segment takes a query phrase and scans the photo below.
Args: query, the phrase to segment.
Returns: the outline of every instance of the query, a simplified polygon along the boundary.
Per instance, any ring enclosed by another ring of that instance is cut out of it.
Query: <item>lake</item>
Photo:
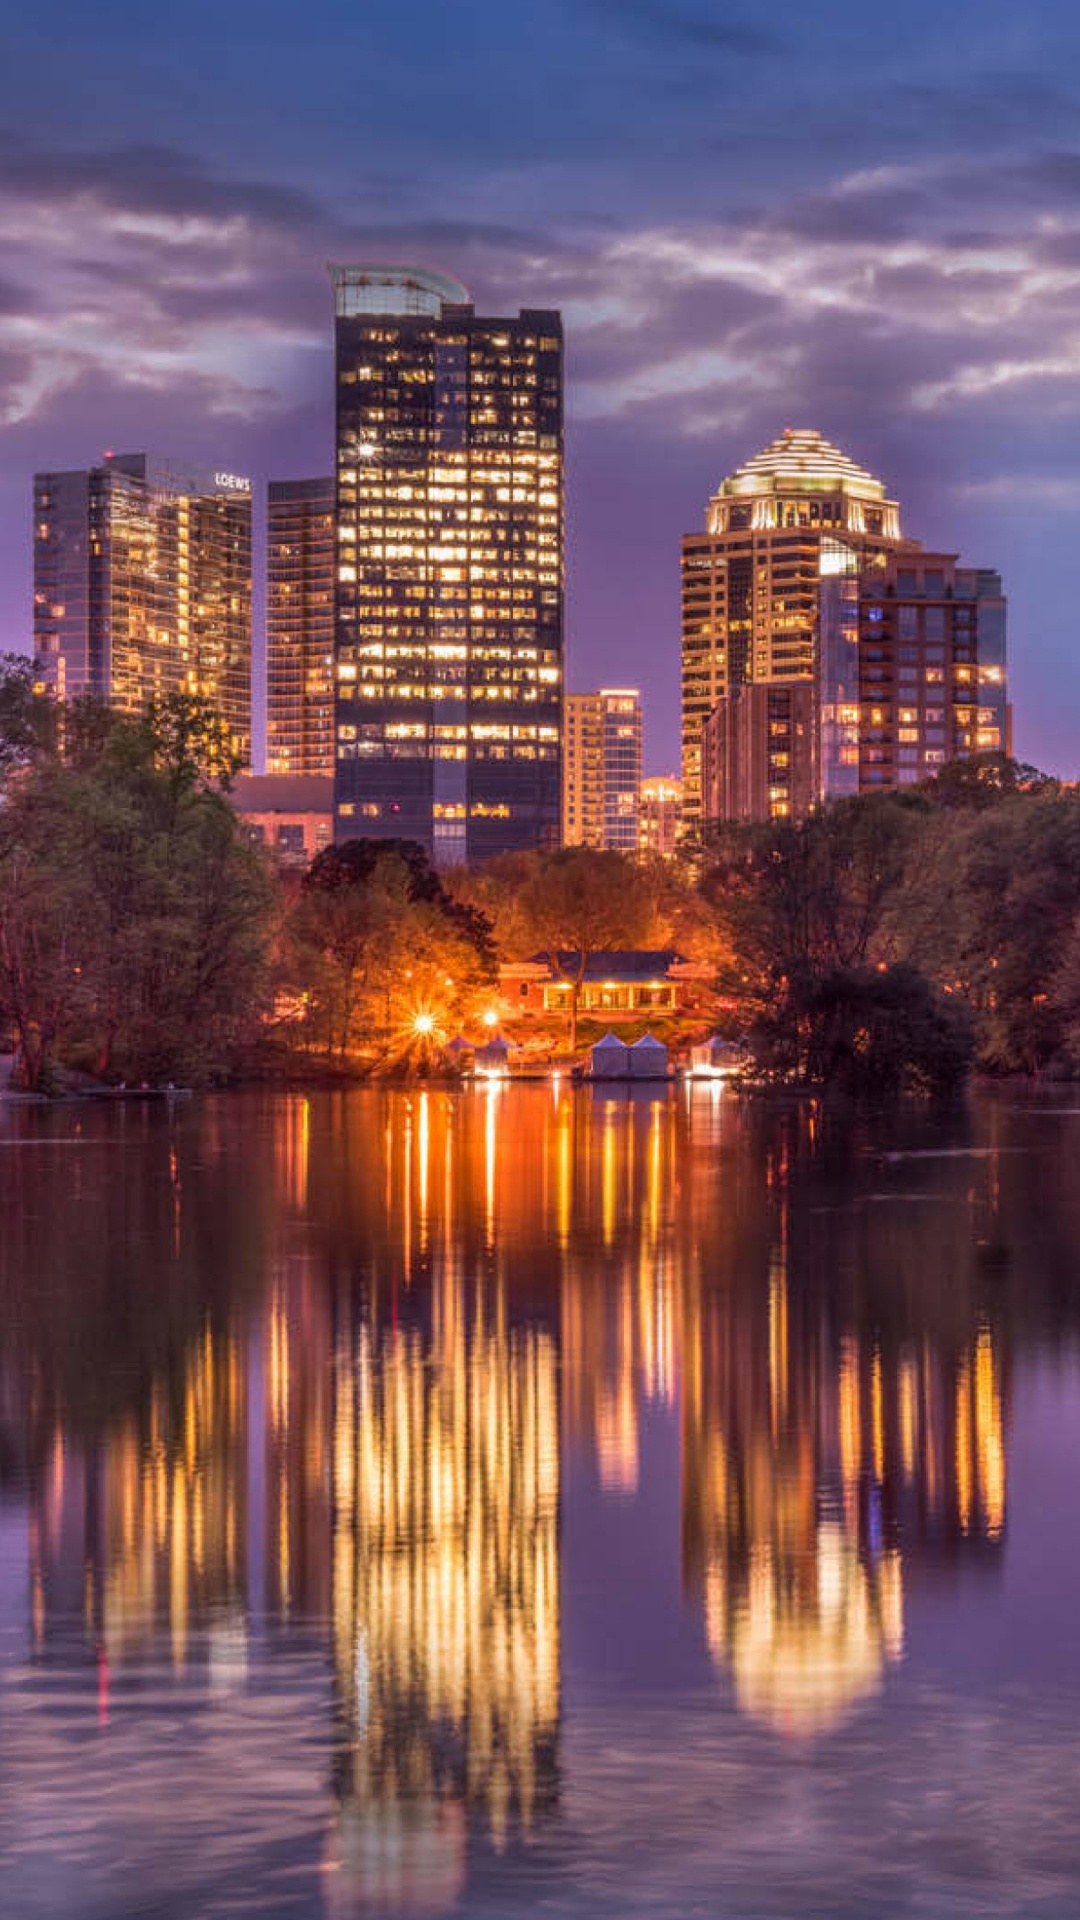
[[[1080,1905],[1080,1093],[978,1092],[960,1109],[850,1115],[808,1100],[744,1100],[715,1086],[572,1089],[564,1085],[211,1096],[182,1102],[0,1106],[0,1912],[5,1920],[417,1915],[621,1917],[1075,1916]]]

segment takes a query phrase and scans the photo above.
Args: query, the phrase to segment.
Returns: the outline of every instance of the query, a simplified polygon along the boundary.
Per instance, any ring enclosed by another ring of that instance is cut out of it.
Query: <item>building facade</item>
[[[681,832],[683,795],[682,781],[677,775],[643,777],[641,784],[638,845],[641,852],[670,857],[674,852]]]
[[[633,853],[638,847],[642,748],[642,714],[640,690],[623,688],[565,696],[563,746],[563,845],[582,845]]]
[[[443,865],[559,842],[563,655],[563,357],[561,320],[557,312],[524,309],[514,318],[481,318],[461,285],[423,268],[335,266],[337,429],[336,475],[337,567],[335,626],[335,830],[339,839],[365,835],[415,838]]]
[[[909,784],[930,777],[948,760],[982,752],[1012,752],[1006,697],[1005,602],[998,573],[961,567],[955,555],[925,552],[910,545],[888,556],[885,565],[863,577],[860,596],[860,791]]]
[[[707,963],[689,960],[673,948],[654,950],[612,950],[586,954],[583,968],[580,953],[559,953],[557,966],[551,956],[537,955],[525,960],[506,962],[499,969],[499,988],[503,1023],[566,1013],[580,972],[577,994],[579,1014],[603,1017],[605,1023],[646,1016],[656,1020],[677,1014],[711,1011],[715,970]]]
[[[251,481],[228,472],[180,467],[142,453],[106,456],[100,466],[80,471],[38,473],[34,481],[34,646],[40,677],[58,699],[92,695],[128,713],[141,712],[149,701],[179,691],[206,698],[227,723],[243,762],[251,757]]]
[[[1005,606],[998,575],[961,568],[956,556],[929,552],[901,534],[899,507],[880,482],[813,431],[789,431],[721,483],[708,508],[705,533],[684,539],[682,562],[683,766],[687,825],[699,831],[710,818],[790,817],[822,802],[925,777],[952,756],[1006,743]],[[779,689],[807,686],[780,711]],[[706,794],[704,750],[708,722],[711,788]],[[709,814],[716,804],[736,811]]]
[[[334,622],[336,550],[333,477],[269,483],[267,510],[267,651],[266,764],[268,774],[332,777],[334,770]]]
[[[704,822],[799,818],[814,806],[818,789],[817,704],[814,686],[808,681],[745,683],[720,700],[702,728],[702,787]]]
[[[228,798],[255,843],[274,850],[283,866],[304,869],[333,841],[333,781],[329,775],[267,775],[240,775],[232,784]]]

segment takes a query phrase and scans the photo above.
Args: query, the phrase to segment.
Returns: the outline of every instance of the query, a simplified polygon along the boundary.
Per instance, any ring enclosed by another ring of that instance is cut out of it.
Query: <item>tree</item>
[[[27,765],[54,746],[56,733],[56,707],[40,689],[33,661],[19,653],[0,652],[0,778],[6,778],[13,770]]]
[[[495,969],[489,924],[477,910],[449,895],[421,847],[412,841],[360,839],[327,849],[315,859],[303,883],[292,923],[297,976],[307,993],[313,1024],[321,1031],[328,1054],[343,1060],[365,1034],[378,1034],[387,1057],[406,1054],[431,1020],[434,1027],[470,1009],[473,998],[490,984]]]
[[[992,1071],[1036,1072],[1066,1049],[1066,1027],[1071,1018],[1070,955],[1080,893],[1080,799],[1051,781],[1011,788],[990,805],[948,811],[928,823],[897,904],[894,949],[943,987],[963,997],[976,1017],[979,1064]]]
[[[522,957],[530,951],[542,953],[555,975],[570,987],[568,1011],[568,1047],[575,1052],[581,990],[590,955],[606,949],[635,948],[661,936],[665,930],[656,874],[617,852],[571,847],[552,853],[512,856],[510,865],[493,861],[487,872],[488,884],[505,889],[507,880],[513,881],[509,939]]]
[[[193,745],[177,756],[149,719],[133,719],[83,701],[64,713],[63,753],[32,765],[8,795],[0,824],[0,1004],[18,1036],[18,1072],[28,1086],[43,1086],[64,1059],[131,1078],[203,1079],[227,1070],[262,1001],[273,896],[266,867],[226,802],[210,784],[210,762]]]
[[[910,850],[926,808],[904,796],[882,795],[836,803],[800,822],[731,828],[717,836],[701,886],[720,932],[727,959],[720,961],[719,984],[744,1026],[766,1020],[790,1027],[793,1039],[807,1018],[805,1001],[817,981],[838,971],[858,970],[888,954],[888,909],[906,873]]]
[[[877,1094],[908,1090],[939,1094],[953,1091],[969,1070],[973,1046],[972,1023],[966,1006],[943,996],[914,968],[881,964],[877,968],[837,967],[793,981],[791,992],[799,1017],[792,1020],[789,1006],[779,1015],[762,1014],[753,1033],[760,1058],[767,1069],[805,1084],[825,1084],[856,1094]]]

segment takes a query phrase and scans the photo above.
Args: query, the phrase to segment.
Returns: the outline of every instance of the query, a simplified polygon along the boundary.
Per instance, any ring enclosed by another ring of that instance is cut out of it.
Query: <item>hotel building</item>
[[[564,704],[563,768],[563,843],[632,852],[638,847],[642,748],[642,713],[640,692],[636,689],[602,689],[594,693],[565,695]]]
[[[334,482],[332,477],[270,483],[268,490],[267,548],[267,773],[277,775],[333,776],[334,767],[334,697],[333,692],[335,535]]]
[[[711,819],[796,817],[821,801],[926,778],[954,755],[1006,747],[1005,606],[997,574],[961,568],[955,555],[929,552],[901,535],[899,507],[880,482],[813,431],[789,431],[721,483],[707,510],[706,532],[683,541],[683,765],[687,824],[699,828]]]
[[[237,753],[249,761],[251,724],[251,481],[229,472],[186,468],[141,454],[106,455],[101,465],[87,470],[38,473],[34,481],[34,649],[41,678],[58,699],[92,695],[127,713],[139,713],[150,700],[181,691],[206,698],[230,727]]]
[[[368,835],[415,838],[442,864],[483,859],[507,851],[559,842],[563,648],[563,353],[558,313],[524,309],[514,318],[480,317],[463,286],[425,268],[332,266],[336,310],[337,450],[336,714],[335,829],[338,839]]]

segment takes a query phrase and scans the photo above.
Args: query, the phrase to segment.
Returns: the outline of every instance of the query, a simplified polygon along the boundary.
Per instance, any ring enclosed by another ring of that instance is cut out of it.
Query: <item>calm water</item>
[[[1080,1907],[1080,1098],[983,1097],[962,1113],[841,1121],[807,1105],[747,1106],[714,1091],[559,1092],[541,1086],[498,1091],[235,1097],[157,1108],[0,1108],[0,1915],[9,1920],[391,1915],[770,1916],[1073,1916]]]

